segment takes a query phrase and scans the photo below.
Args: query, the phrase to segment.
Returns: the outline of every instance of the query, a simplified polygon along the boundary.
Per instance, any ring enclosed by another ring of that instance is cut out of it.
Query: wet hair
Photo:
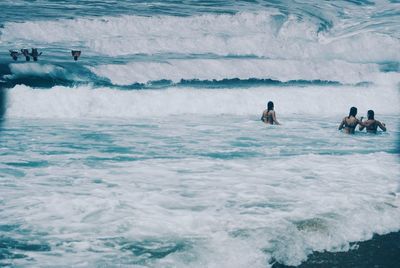
[[[75,61],[77,61],[81,54],[81,51],[76,50],[72,50],[71,53]]]
[[[374,120],[374,111],[372,110],[368,110],[367,114],[368,118],[368,120]]]
[[[351,107],[350,110],[348,118],[351,118],[349,117],[354,116],[355,117],[357,113],[357,108],[355,107]]]
[[[274,105],[272,101],[269,101],[267,104],[267,112],[269,112],[269,111],[274,109]]]

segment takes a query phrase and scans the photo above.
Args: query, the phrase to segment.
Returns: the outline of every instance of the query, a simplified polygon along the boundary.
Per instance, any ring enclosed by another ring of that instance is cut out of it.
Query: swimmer
[[[30,61],[30,57],[29,50],[27,49],[21,49],[22,56],[23,54],[26,58],[26,61]]]
[[[277,121],[276,116],[274,109],[274,105],[272,101],[269,101],[267,105],[267,109],[263,111],[263,113],[261,119],[264,123],[273,125],[274,124],[279,125],[281,124]]]
[[[12,60],[17,61],[18,57],[20,54],[19,52],[13,50],[9,50],[10,54],[10,56],[14,59]]]
[[[368,110],[367,114],[368,118],[363,124],[359,126],[359,130],[361,131],[365,128],[368,133],[371,133],[376,134],[377,132],[378,126],[382,131],[386,131],[386,127],[384,123],[382,123],[379,121],[374,119],[374,111],[372,110]]]
[[[30,54],[33,58],[34,61],[37,61],[39,56],[42,55],[42,52],[38,53],[38,50],[36,48],[32,48],[32,52]]]
[[[354,134],[355,132],[356,127],[358,124],[363,125],[361,116],[361,120],[357,119],[356,116],[357,112],[357,108],[355,107],[351,107],[349,114],[349,116],[344,118],[343,119],[338,129],[341,130],[344,128],[345,133],[350,134]]]
[[[72,50],[71,53],[75,61],[77,61],[81,54],[81,51],[78,51]]]

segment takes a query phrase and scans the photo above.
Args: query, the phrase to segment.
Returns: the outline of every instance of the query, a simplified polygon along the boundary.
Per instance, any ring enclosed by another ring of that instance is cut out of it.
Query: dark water
[[[287,266],[282,264],[276,263],[271,267],[276,268],[288,268],[292,267],[303,268],[365,268],[369,267],[380,268],[392,268],[399,267],[400,263],[400,232],[396,232],[385,235],[376,235],[370,240],[362,242],[352,243],[352,247],[356,245],[356,249],[351,250],[347,252],[317,252],[310,255],[307,261],[298,266]]]

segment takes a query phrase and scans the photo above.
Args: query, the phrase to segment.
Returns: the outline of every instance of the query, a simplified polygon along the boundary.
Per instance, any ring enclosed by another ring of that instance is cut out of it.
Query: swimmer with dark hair
[[[71,53],[75,61],[77,61],[81,54],[81,51],[72,50]]]
[[[362,118],[364,117],[361,117],[361,120],[360,120],[356,118],[357,112],[357,108],[355,107],[351,107],[350,109],[349,116],[345,117],[340,124],[338,129],[340,130],[344,129],[344,132],[348,134],[354,134],[355,132],[356,127],[358,124],[363,125]]]
[[[30,61],[30,54],[28,49],[21,49],[22,56],[23,55],[24,55],[26,59],[26,61]]]
[[[376,134],[377,132],[378,126],[382,131],[386,131],[386,125],[377,120],[374,119],[374,111],[372,110],[368,110],[367,114],[368,118],[368,120],[364,121],[362,125],[360,125],[359,130],[361,131],[365,128],[368,133],[371,133]]]
[[[267,104],[267,109],[264,110],[262,115],[261,120],[262,121],[266,124],[270,124],[271,125],[276,124],[274,125],[279,125],[281,124],[277,121],[276,116],[274,109],[274,105],[272,101],[269,101]]]
[[[34,61],[37,61],[39,56],[42,55],[42,52],[38,53],[38,50],[36,48],[32,48],[32,52],[30,54],[33,58]]]
[[[18,57],[20,54],[19,52],[13,50],[9,50],[10,54],[10,55],[14,61],[17,61]]]

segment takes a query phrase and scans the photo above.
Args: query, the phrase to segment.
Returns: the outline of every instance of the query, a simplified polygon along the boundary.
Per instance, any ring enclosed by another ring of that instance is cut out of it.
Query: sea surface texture
[[[0,267],[231,267],[269,268],[276,265],[291,266],[304,265],[314,253],[339,252],[352,254],[358,250],[357,243],[400,231],[400,93],[400,0],[357,0],[339,1],[302,0],[206,1],[182,0],[156,1],[1,0],[0,8]],[[385,123],[388,131],[373,135],[357,131],[355,135],[346,135],[336,129],[351,106],[357,107],[359,118],[373,108],[376,119]],[[274,101],[279,126],[267,126],[259,120],[269,100]],[[43,53],[36,62],[21,55],[14,62],[8,51],[34,48]],[[83,52],[75,62],[70,50]]]

